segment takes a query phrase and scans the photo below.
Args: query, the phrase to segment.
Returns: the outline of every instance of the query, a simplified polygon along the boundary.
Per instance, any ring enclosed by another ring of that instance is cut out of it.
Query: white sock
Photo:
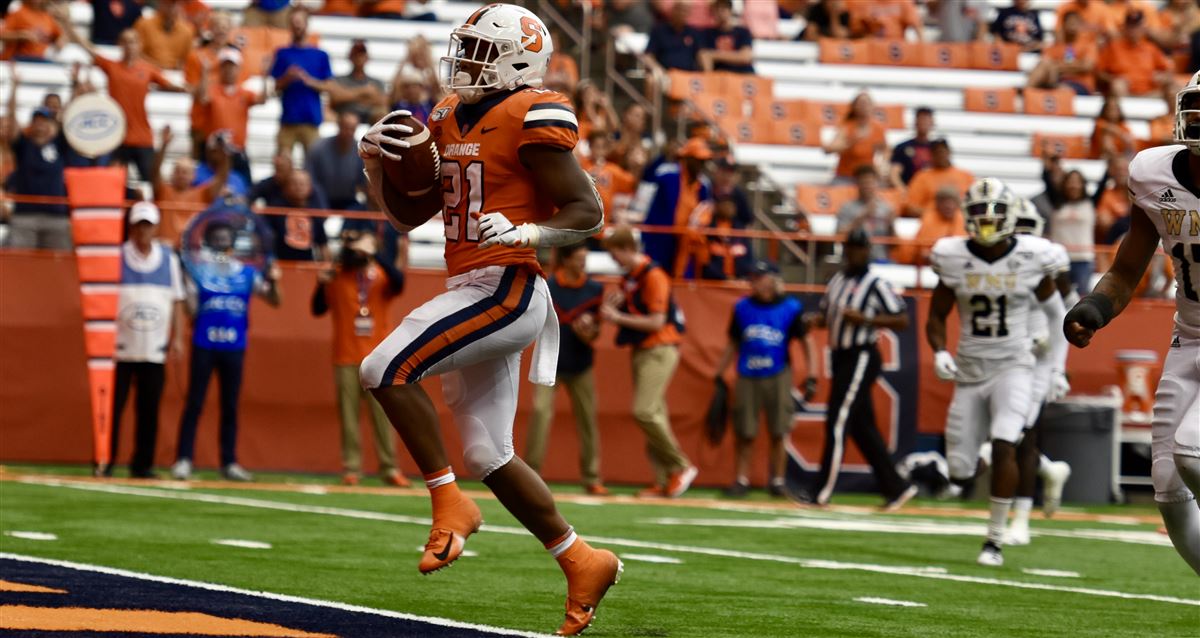
[[[428,489],[432,490],[435,488],[451,483],[455,482],[456,478],[455,474],[447,468],[446,472],[431,478],[427,478],[425,481]]]
[[[1199,576],[1200,574],[1200,508],[1194,498],[1181,502],[1157,504],[1170,538],[1178,553]]]
[[[1039,463],[1037,473],[1040,478],[1044,478],[1044,474],[1049,468],[1053,462],[1053,461],[1043,454],[1039,454]]]
[[[1032,497],[1016,497],[1013,501],[1013,525],[1028,527],[1033,501]]]
[[[564,537],[559,541],[547,546],[546,549],[556,558],[560,556],[579,539],[572,526]]]
[[[1003,539],[1009,511],[1014,501],[1008,498],[999,498],[994,496],[990,498],[990,515],[987,533],[987,540],[998,546],[1003,545]]]

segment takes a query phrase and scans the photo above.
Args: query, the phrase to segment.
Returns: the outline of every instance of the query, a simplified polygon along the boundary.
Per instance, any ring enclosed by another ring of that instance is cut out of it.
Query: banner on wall
[[[113,416],[112,412],[115,369],[114,361],[117,303],[121,269],[121,249],[123,226],[123,206],[125,191],[125,171],[123,167],[69,168],[65,173],[80,289],[88,383],[90,392],[93,463],[97,475],[101,475],[113,461],[110,457]]]

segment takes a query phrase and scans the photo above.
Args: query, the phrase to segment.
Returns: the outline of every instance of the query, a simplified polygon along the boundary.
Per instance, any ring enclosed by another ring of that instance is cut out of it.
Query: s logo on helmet
[[[533,17],[525,16],[521,18],[522,33],[527,37],[522,39],[522,48],[533,53],[538,53],[542,51],[543,45],[543,39],[546,34],[544,28]]]

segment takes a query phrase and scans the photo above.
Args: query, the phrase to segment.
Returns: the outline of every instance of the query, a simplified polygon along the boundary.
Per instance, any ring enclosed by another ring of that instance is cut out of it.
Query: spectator
[[[1090,142],[1090,158],[1095,159],[1100,159],[1113,154],[1132,155],[1136,150],[1136,144],[1120,106],[1120,100],[1112,94],[1105,97],[1100,114],[1095,121],[1093,133]]]
[[[620,123],[616,130],[612,132],[617,143],[614,154],[621,156],[628,154],[635,147],[647,148],[653,145],[653,136],[649,124],[649,115],[646,108],[636,102],[631,102],[623,111],[620,118]]]
[[[776,40],[780,39],[779,26],[780,12],[777,0],[759,0],[754,2],[744,2],[742,6],[742,21],[744,25],[755,39]]]
[[[574,95],[578,87],[580,76],[578,66],[573,56],[566,51],[556,50],[551,55],[543,82],[543,87],[552,90],[568,95]],[[561,31],[551,26],[552,42],[567,42],[565,36],[560,35]]]
[[[326,262],[330,260],[326,234],[324,228],[324,217],[314,216],[306,212],[266,215],[264,219],[273,232],[275,240],[274,254],[276,259],[290,261],[316,261]],[[312,179],[307,170],[292,170],[283,186],[282,199],[267,200],[270,207],[318,210],[328,209],[328,205],[320,192],[314,190]]]
[[[227,480],[252,481],[254,477],[237,462],[238,405],[247,340],[248,314],[251,296],[256,294],[277,308],[281,303],[281,293],[278,283],[280,271],[274,263],[265,274],[234,256],[235,231],[228,222],[212,221],[204,229],[204,246],[215,258],[188,267],[189,304],[193,318],[191,359],[185,405],[181,419],[176,460],[170,473],[175,480],[189,480],[193,469],[195,437],[210,378],[215,370],[219,379],[220,401],[220,460],[222,476]]]
[[[108,77],[108,93],[120,106],[126,118],[126,133],[124,141],[115,154],[115,159],[122,164],[135,166],[142,181],[153,179],[151,170],[154,158],[153,136],[146,109],[146,98],[152,85],[167,92],[185,92],[186,88],[177,85],[167,79],[159,69],[142,58],[141,37],[137,30],[127,30],[121,34],[118,40],[121,50],[121,61],[115,61],[102,56],[93,44],[85,39],[72,26],[62,24],[70,40],[86,50],[95,64]]]
[[[606,224],[622,223],[628,207],[638,183],[637,179],[616,163],[608,160],[611,146],[610,134],[600,130],[592,130],[587,137],[589,156],[580,163],[592,178],[602,203]]]
[[[914,30],[916,41],[923,42],[924,38],[920,17],[912,0],[875,0],[871,2],[854,2],[850,4],[851,22],[851,31],[854,37],[893,39],[904,40],[908,29]]]
[[[1159,48],[1147,38],[1147,31],[1144,12],[1136,10],[1126,14],[1122,36],[1111,40],[1101,49],[1096,69],[1097,80],[1109,87],[1109,93],[1120,96],[1143,95],[1153,92],[1166,83],[1171,81],[1172,64]]]
[[[1079,95],[1088,95],[1096,89],[1093,74],[1098,56],[1098,49],[1094,38],[1086,35],[1083,20],[1079,12],[1069,11],[1062,15],[1056,43],[1044,49],[1041,59],[1037,65],[1029,74],[1027,86],[1031,88],[1055,88],[1063,84]]]
[[[951,163],[951,153],[947,140],[939,139],[930,144],[931,162],[930,166],[917,172],[910,183],[903,212],[908,217],[920,217],[933,206],[935,194],[944,186],[952,186],[960,196],[967,190],[974,178],[973,174],[968,171],[954,167]]]
[[[208,31],[212,12],[204,0],[180,0],[182,17],[190,24],[193,30],[199,37],[203,38],[204,34]]]
[[[434,60],[431,44],[422,36],[418,35],[408,41],[406,59],[398,66],[405,67],[410,67],[421,73],[425,80],[429,98],[435,105],[443,95],[438,65]]]
[[[11,148],[15,166],[5,183],[6,192],[15,195],[66,197],[65,177],[66,140],[59,133],[59,127],[50,110],[43,106],[33,110],[29,127],[23,131],[16,124],[16,96],[20,79],[13,71],[5,121],[9,122],[3,143]],[[9,244],[13,247],[69,250],[72,246],[72,234],[68,206],[61,204],[15,202],[13,206],[10,228]]]
[[[110,465],[104,471],[109,477],[119,458],[120,421],[132,384],[138,386],[135,407],[136,430],[134,451],[130,465],[130,476],[134,478],[156,478],[152,470],[156,446],[160,404],[165,384],[165,364],[169,343],[172,356],[182,355],[186,325],[185,291],[178,256],[156,237],[161,217],[156,205],[148,202],[138,202],[130,208],[128,238],[121,249],[122,263],[116,322],[115,379],[113,398]]]
[[[1155,32],[1160,28],[1159,15],[1152,3],[1145,0],[1106,0],[1108,9],[1115,25],[1121,25],[1125,23],[1128,16],[1131,12],[1140,12],[1144,15],[1145,24],[1150,32]]]
[[[1099,44],[1105,39],[1116,34],[1119,24],[1114,18],[1113,14],[1103,0],[1067,0],[1056,8],[1056,23],[1058,27],[1058,40],[1062,41],[1062,31],[1066,14],[1073,11],[1078,14],[1081,20],[1083,37],[1092,43]]]
[[[850,13],[846,7],[846,0],[820,0],[808,8],[805,28],[798,38],[809,41],[816,41],[821,38],[828,38],[845,39],[850,37]]]
[[[262,92],[258,93],[245,88],[240,84],[242,57],[237,48],[227,47],[218,54],[219,71],[217,84],[210,81],[206,66],[201,68],[200,81],[195,90],[195,100],[200,103],[205,111],[203,119],[213,132],[229,131],[231,144],[239,151],[234,159],[235,169],[249,184],[249,164],[245,153],[250,109],[265,102],[268,89],[264,75]]]
[[[618,118],[606,95],[593,83],[589,80],[585,80],[579,83],[574,98],[579,124],[579,133],[582,138],[587,139],[593,130],[598,130],[610,134],[618,128]]]
[[[600,332],[599,311],[604,295],[604,286],[587,275],[585,268],[589,251],[586,244],[580,243],[556,248],[556,269],[548,281],[553,306],[558,318],[560,336],[556,384],[552,386],[535,386],[533,406],[523,458],[530,467],[541,472],[554,411],[555,389],[560,386],[565,388],[570,399],[579,441],[579,460],[580,474],[585,493],[602,497],[610,492],[603,485],[599,472],[600,460],[596,407],[595,379],[593,374],[594,352],[593,344]]]
[[[1110,232],[1118,222],[1129,216],[1131,209],[1128,181],[1129,173],[1129,158],[1119,155],[1114,155],[1108,158],[1106,176],[1101,182],[1095,197],[1096,219],[1094,238],[1097,243],[1109,244]]]
[[[160,0],[155,14],[151,16],[142,16],[135,25],[134,29],[140,37],[144,57],[153,64],[161,69],[181,69],[191,50],[195,36],[192,26],[183,18],[181,0]]]
[[[286,151],[278,151],[273,157],[272,162],[274,171],[272,176],[259,181],[253,186],[248,201],[255,205],[266,204],[266,202],[283,200],[283,190],[294,169],[294,163],[291,153]]]
[[[666,392],[679,360],[678,344],[682,341],[682,315],[674,304],[669,276],[658,264],[640,251],[632,230],[627,227],[618,227],[604,241],[604,246],[624,273],[622,291],[610,294],[600,307],[600,317],[618,327],[616,344],[632,346],[633,417],[647,438],[647,449],[655,474],[655,484],[639,493],[639,496],[676,498],[686,492],[698,472],[680,449],[671,428],[666,396]]]
[[[740,176],[736,165],[727,158],[722,158],[716,162],[713,184],[713,197],[714,203],[710,228],[718,230],[746,229],[754,222],[753,212],[747,195],[739,184]],[[707,244],[701,278],[721,280],[742,278],[750,275],[753,265],[753,253],[748,239],[744,237],[734,237],[721,233],[709,233],[706,238]]]
[[[842,204],[837,213],[837,233],[844,233],[861,228],[871,237],[894,237],[893,221],[895,213],[890,204],[879,197],[880,179],[873,166],[865,165],[859,167],[855,173],[857,197]],[[888,245],[872,244],[871,259],[875,262],[888,262]]]
[[[650,207],[644,220],[645,224],[655,226],[673,226],[681,229],[687,227],[697,209],[711,200],[711,187],[704,175],[705,164],[714,157],[706,141],[699,138],[691,138],[677,153],[677,162],[664,162],[655,169],[651,181]],[[675,234],[659,232],[653,233],[643,239],[646,253],[654,262],[671,264],[673,268],[681,264],[684,251],[679,250],[680,241]]]
[[[292,11],[290,0],[251,0],[250,5],[244,9],[242,25],[248,27],[256,27],[265,26],[280,29],[288,29],[290,24],[290,18]]]
[[[734,388],[733,429],[735,436],[735,482],[724,491],[727,496],[741,498],[750,490],[751,455],[761,420],[765,418],[769,441],[768,464],[768,491],[773,496],[785,496],[784,472],[786,465],[785,437],[792,431],[795,408],[792,392],[794,381],[789,343],[799,340],[804,352],[805,362],[804,401],[811,400],[816,391],[817,351],[803,322],[804,306],[800,301],[785,294],[778,268],[770,262],[757,261],[750,274],[751,294],[738,301],[733,309],[727,332],[729,340],[716,367],[717,382],[722,383],[725,372],[736,357],[737,380]]]
[[[231,15],[222,11],[212,15],[207,40],[202,46],[194,48],[189,54],[184,65],[184,80],[189,86],[196,87],[200,84],[202,76],[207,74],[210,86],[220,84],[220,71],[221,63],[218,59],[219,54],[227,47],[233,46],[230,37],[233,30],[233,25]],[[190,114],[192,150],[193,156],[198,159],[203,157],[204,145],[208,137],[215,129],[207,119],[208,110],[200,99],[194,99]],[[238,79],[239,83],[247,78],[244,65]]]
[[[885,127],[873,117],[874,105],[869,95],[864,92],[858,94],[851,103],[847,114],[834,139],[822,147],[826,154],[838,153],[839,157],[834,176],[834,183],[847,183],[852,181],[856,170],[861,166],[876,166],[878,155],[886,150]]]
[[[249,174],[244,170],[248,167],[243,149],[232,143],[232,135],[229,130],[219,130],[211,134],[206,142],[204,160],[197,165],[193,185],[201,185],[212,179],[228,164],[230,169],[223,193],[245,202],[250,193],[251,180]]]
[[[696,56],[702,71],[721,71],[750,74],[754,74],[752,45],[754,39],[747,28],[736,23],[731,0],[713,0],[711,7],[717,25],[704,31],[702,45]]]
[[[903,190],[909,185],[915,173],[931,165],[932,143],[930,135],[934,127],[933,109],[925,106],[916,108],[914,116],[915,137],[899,144],[894,147],[891,155],[889,179],[891,187]]]
[[[1070,261],[1070,274],[1072,283],[1082,297],[1091,291],[1090,281],[1094,268],[1094,233],[1096,222],[1095,205],[1086,192],[1086,180],[1078,170],[1067,171],[1060,179],[1058,175],[1061,171],[1057,157],[1046,156],[1044,160],[1045,166],[1043,173],[1047,196],[1053,208],[1049,221],[1047,237],[1067,248]]]
[[[48,8],[48,0],[24,0],[20,8],[11,12],[4,18],[3,28],[0,32],[0,42],[4,43],[1,59],[31,62],[45,62],[47,49],[52,46],[57,49],[62,47],[64,33],[61,24],[51,12],[53,7]]]
[[[939,188],[935,195],[933,208],[924,212],[921,217],[918,231],[911,241],[897,247],[893,252],[894,259],[898,263],[914,265],[926,265],[932,244],[944,237],[966,236],[964,216],[961,207],[963,191],[952,185],[946,185]]]
[[[349,53],[349,57],[352,67],[348,75],[336,77],[332,83],[342,91],[330,90],[330,102],[334,111],[338,113],[349,110],[356,113],[360,122],[372,123],[386,114],[386,90],[383,83],[367,74],[366,67],[369,57],[365,39],[353,40]]]
[[[358,192],[365,187],[364,164],[357,150],[356,131],[360,123],[357,113],[347,110],[338,115],[338,133],[334,136],[321,139],[312,146],[306,160],[306,169],[311,175],[314,184],[320,187],[331,209],[346,210],[358,207]]]
[[[172,244],[177,240],[188,219],[211,203],[224,192],[231,168],[231,162],[222,162],[212,178],[201,184],[194,185],[196,173],[195,163],[189,158],[181,157],[175,160],[169,179],[165,181],[162,176],[162,167],[167,150],[174,136],[169,126],[165,126],[160,133],[160,146],[156,153],[151,175],[154,197],[163,215],[159,230],[162,237]]]
[[[392,89],[390,101],[390,110],[408,110],[416,120],[427,122],[434,105],[428,86],[423,74],[412,65],[404,64],[399,67],[395,76],[392,81]]]
[[[627,33],[648,33],[654,28],[654,15],[650,9],[649,4],[641,0],[605,0],[603,10],[614,38],[618,38]]]
[[[658,77],[668,70],[699,71],[697,59],[698,53],[703,37],[697,29],[687,24],[688,7],[686,2],[677,2],[671,8],[668,21],[658,21],[650,32],[646,50],[642,60]]]
[[[1039,12],[1034,9],[1030,9],[1030,0],[1013,0],[1012,6],[1000,9],[990,27],[990,32],[1000,40],[1020,46],[1025,51],[1041,51],[1043,44],[1044,34],[1040,23]]]
[[[276,51],[270,74],[276,81],[276,90],[280,92],[282,105],[281,124],[277,139],[278,149],[290,152],[298,143],[305,152],[317,139],[319,126],[323,119],[320,94],[306,79],[320,82],[332,77],[329,56],[322,50],[306,43],[308,30],[308,12],[301,8],[295,8],[290,13],[291,44]]]
[[[134,26],[141,16],[143,5],[140,0],[89,0],[92,10],[92,19],[90,27],[90,39],[93,43],[103,45],[115,45],[121,33]]]
[[[368,18],[400,20],[405,19],[404,15],[406,0],[362,0],[359,4],[358,13],[359,17]]]
[[[388,306],[404,289],[404,275],[393,263],[379,257],[375,233],[343,229],[341,236],[342,247],[337,263],[319,273],[311,304],[312,314],[317,317],[330,314],[333,327],[333,353],[335,388],[342,429],[341,434],[343,470],[342,484],[358,485],[361,471],[360,411],[363,401],[368,404],[373,427],[380,477],[385,484],[407,488],[411,484],[397,469],[395,444],[390,423],[377,401],[360,386],[358,365],[389,332]]]
[[[1163,85],[1161,95],[1166,107],[1166,113],[1149,121],[1149,145],[1169,145],[1174,144],[1175,136],[1174,132],[1176,115],[1176,98],[1179,88],[1173,83]]]
[[[940,32],[938,41],[946,43],[962,43],[984,39],[989,27],[976,6],[979,3],[966,0],[938,0],[928,3],[927,14],[938,27]]]
[[[1169,52],[1187,52],[1192,33],[1200,31],[1200,8],[1194,0],[1170,0],[1157,12],[1158,29],[1151,31],[1150,37],[1165,50]]]

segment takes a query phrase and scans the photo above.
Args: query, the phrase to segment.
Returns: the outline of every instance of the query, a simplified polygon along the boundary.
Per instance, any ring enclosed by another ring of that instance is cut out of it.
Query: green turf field
[[[1089,520],[1033,520],[1033,545],[1005,550],[1006,566],[993,570],[973,564],[983,535],[982,508],[962,513],[957,503],[918,503],[916,512],[885,515],[858,508],[827,511],[765,508],[765,499],[691,504],[627,503],[575,498],[560,507],[584,537],[624,557],[625,576],[607,597],[588,636],[957,636],[1200,636],[1200,583],[1150,522],[1154,508],[1141,506],[1097,508]],[[0,486],[0,552],[43,557],[528,631],[552,631],[560,621],[565,584],[555,563],[493,499],[478,499],[488,525],[467,544],[474,555],[431,577],[420,577],[415,566],[427,531],[428,499],[419,491],[385,494],[320,492],[325,478],[270,476],[263,481],[310,484],[301,490],[176,488],[166,484],[95,483],[28,475],[71,472],[67,469],[8,467]],[[217,538],[270,543],[270,550],[213,544]],[[13,531],[52,533],[58,540],[34,540],[11,536]],[[899,600],[924,606],[892,606],[862,601],[858,598]],[[846,497],[840,504],[875,504],[875,498]],[[563,486],[557,493],[577,497],[577,489]],[[715,492],[696,491],[688,497],[715,497]],[[1069,507],[1066,516],[1086,511]]]

